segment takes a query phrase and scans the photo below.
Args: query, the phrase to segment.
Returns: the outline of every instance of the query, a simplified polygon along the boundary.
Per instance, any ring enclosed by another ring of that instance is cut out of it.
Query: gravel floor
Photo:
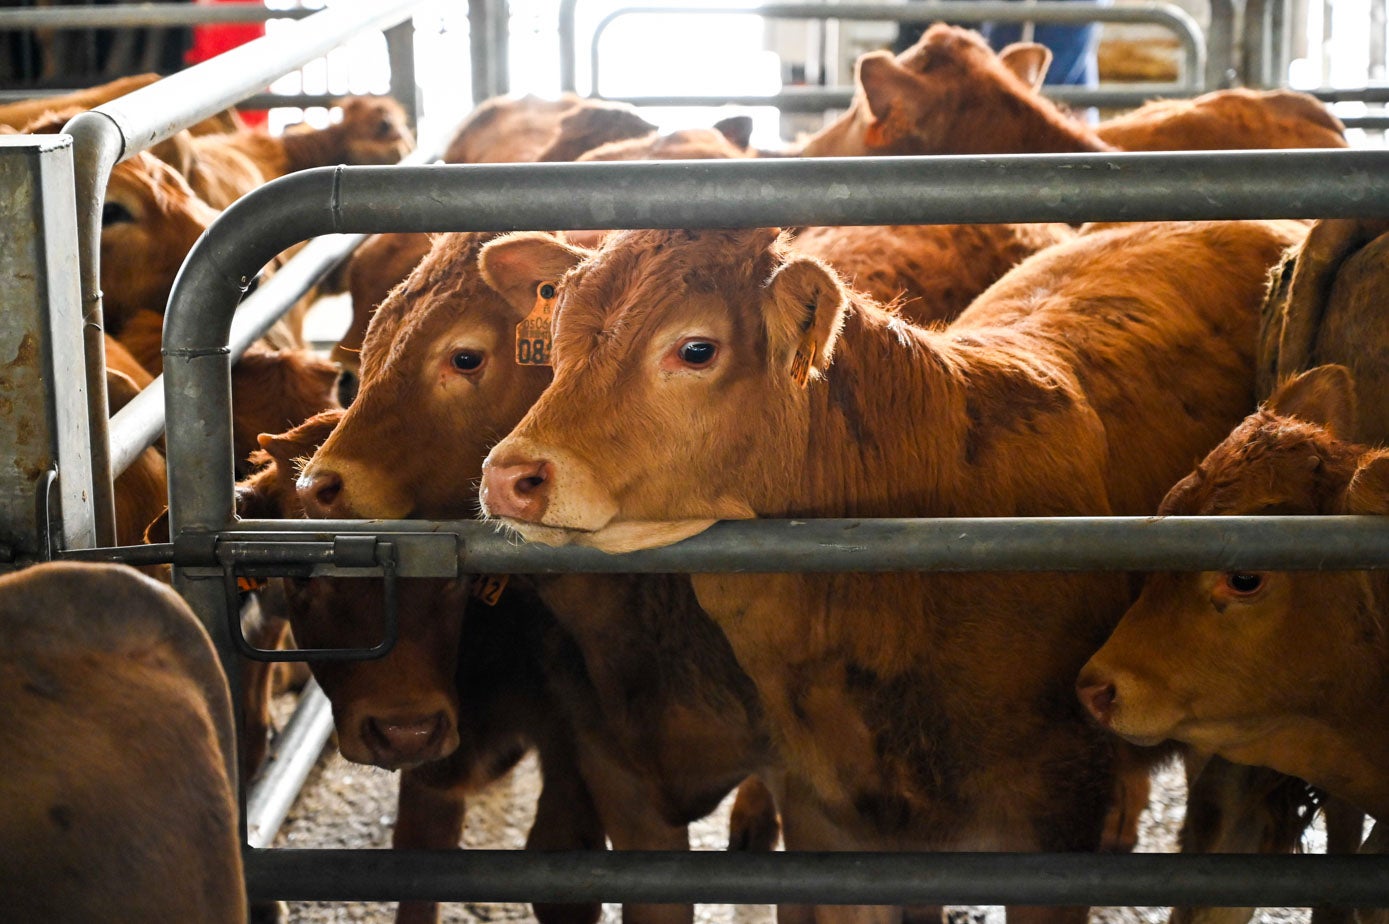
[[[276,847],[387,847],[395,812],[396,774],[347,762],[330,748],[321,758],[276,840]],[[528,757],[512,774],[469,804],[464,846],[520,849],[530,824],[539,787],[538,766]],[[1141,822],[1139,851],[1173,851],[1184,804],[1184,787],[1179,769],[1162,770],[1155,782],[1153,799]],[[292,924],[339,924],[343,922],[392,923],[393,904],[298,903],[289,905]],[[527,905],[447,904],[440,918],[447,924],[499,921],[534,922]],[[703,906],[697,907],[696,924],[775,924],[770,906]],[[1166,908],[1098,908],[1090,919],[1097,924],[1159,924],[1167,919]],[[728,801],[720,811],[692,827],[692,841],[698,849],[722,849],[726,846]],[[1004,924],[1001,908],[951,908],[951,924]],[[1307,924],[1310,916],[1303,909],[1261,909],[1257,924]],[[619,906],[605,906],[604,924],[620,924]],[[1309,834],[1309,850],[1322,849],[1320,825]],[[282,700],[277,711],[287,711],[289,703]]]

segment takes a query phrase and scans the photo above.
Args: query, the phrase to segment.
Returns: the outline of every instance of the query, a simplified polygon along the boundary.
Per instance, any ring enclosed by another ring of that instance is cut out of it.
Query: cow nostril
[[[548,479],[549,473],[549,464],[546,460],[535,464],[534,470],[517,477],[513,484],[517,494],[524,495],[534,494]]]
[[[1082,702],[1094,717],[1103,723],[1108,723],[1114,708],[1115,701],[1117,697],[1117,690],[1114,683],[1096,682],[1080,686],[1077,691]]]
[[[325,472],[318,475],[314,478],[311,488],[314,499],[325,508],[331,507],[341,494],[343,483],[341,478],[336,472]]]

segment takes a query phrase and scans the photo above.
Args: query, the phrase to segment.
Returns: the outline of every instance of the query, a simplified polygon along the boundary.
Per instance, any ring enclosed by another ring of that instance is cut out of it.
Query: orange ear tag
[[[818,345],[813,337],[807,336],[798,347],[791,364],[790,370],[793,381],[803,389],[807,387],[813,358],[818,353]]]
[[[516,363],[520,365],[551,366],[552,337],[551,332],[551,322],[557,294],[557,284],[551,280],[537,285],[536,301],[531,313],[516,327]]]
[[[469,593],[470,596],[481,601],[489,606],[495,606],[509,581],[509,575],[480,574],[472,577]]]

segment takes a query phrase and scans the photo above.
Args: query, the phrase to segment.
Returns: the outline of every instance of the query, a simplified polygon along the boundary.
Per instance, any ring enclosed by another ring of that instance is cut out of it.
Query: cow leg
[[[1287,853],[1297,844],[1313,813],[1305,810],[1305,783],[1267,769],[1234,765],[1218,757],[1186,753],[1188,794],[1186,815],[1180,835],[1182,853]],[[1246,924],[1255,908],[1206,908],[1179,907],[1172,909],[1171,924]]]
[[[661,815],[653,799],[645,796],[648,788],[641,779],[590,747],[582,760],[584,778],[614,850],[657,850],[684,851],[689,849],[688,830],[685,826],[671,826]],[[623,908],[623,924],[692,924],[694,906],[676,904],[626,904]]]
[[[1151,789],[1149,768],[1151,761],[1131,746],[1125,743],[1115,746],[1115,789],[1114,798],[1106,817],[1100,849],[1105,852],[1131,852],[1137,846],[1140,816],[1149,804]]]
[[[1339,799],[1329,798],[1323,807],[1327,836],[1327,853],[1347,855],[1359,852],[1362,844],[1365,816],[1358,809]],[[1312,910],[1311,918],[1312,924],[1351,924],[1361,913],[1349,909],[1332,907],[1317,907]]]
[[[595,805],[570,749],[563,746],[547,746],[541,750],[540,758],[543,783],[534,821],[526,842],[526,849],[539,851],[578,850],[606,850],[605,833]],[[532,907],[540,924],[594,924],[602,917],[601,903],[575,904],[537,903]]]
[[[728,850],[735,851],[767,852],[774,849],[780,837],[780,825],[774,797],[764,782],[755,776],[748,778],[738,787],[730,816]]]
[[[415,770],[401,772],[397,818],[392,837],[392,847],[398,849],[456,849],[461,841],[466,807],[462,788],[438,788],[425,783]],[[396,924],[438,924],[439,912],[437,903],[422,901],[401,901],[397,909]]]

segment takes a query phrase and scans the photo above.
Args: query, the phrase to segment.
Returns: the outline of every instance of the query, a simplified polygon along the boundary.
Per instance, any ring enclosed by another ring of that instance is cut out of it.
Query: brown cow
[[[186,604],[168,588],[122,565],[41,564],[0,578],[0,742],[7,760],[0,782],[0,901],[7,919],[62,924],[96,921],[190,921],[243,924],[247,912],[230,764],[233,719],[225,680],[207,636]]]
[[[1037,91],[1051,56],[1043,46],[1019,42],[996,55],[976,32],[940,24],[931,27],[916,45],[896,57],[880,50],[860,57],[857,67],[858,97],[846,113],[806,141],[802,154],[813,156],[1028,153],[1075,153],[1100,151],[1301,147],[1346,147],[1342,126],[1316,100],[1285,90],[1265,94],[1243,90],[1221,90],[1189,102],[1167,101],[1152,103],[1118,120],[1114,128],[1093,128],[1059,109]]]
[[[466,581],[410,580],[399,587],[399,642],[383,659],[357,662],[311,662],[312,670],[332,704],[340,751],[351,761],[402,770],[393,846],[402,849],[455,849],[461,839],[467,799],[508,772],[532,746],[538,749],[545,784],[527,846],[532,849],[604,849],[604,833],[578,767],[565,716],[593,698],[573,644],[524,588],[508,587],[494,606],[468,601]],[[287,617],[303,647],[372,647],[384,632],[380,581],[316,579],[270,582],[266,607]],[[341,410],[320,415],[283,435],[262,437],[264,467],[236,489],[239,515],[262,518],[302,517],[303,509],[294,490],[294,473],[339,422]],[[591,924],[600,914],[597,905],[539,906],[537,916],[548,924]],[[433,902],[402,903],[396,920],[413,924],[438,920]]]
[[[460,124],[443,157],[444,163],[489,163],[573,160],[594,147],[629,138],[645,138],[657,128],[639,117],[631,106],[581,98],[568,93],[556,102],[528,95],[520,98],[497,97],[483,102]],[[363,340],[373,312],[430,249],[429,234],[396,233],[373,235],[356,250],[345,270],[353,308],[349,329],[334,348],[332,358],[349,371],[356,371]]]
[[[482,508],[529,539],[621,550],[667,544],[728,518],[1137,514],[1151,509],[1188,459],[1218,441],[1252,404],[1252,338],[1267,269],[1296,232],[1267,222],[1138,225],[1089,235],[1035,255],[994,285],[948,329],[916,329],[840,283],[822,263],[791,253],[776,231],[626,231],[591,257],[546,237],[520,234],[494,242],[482,254],[483,269],[520,315],[541,282],[558,281],[554,334],[555,380],[517,428],[491,451],[483,469]],[[1061,693],[1128,603],[1125,581],[1118,575],[907,574],[903,575],[695,575],[698,602],[719,622],[760,693],[788,772],[778,799],[790,849],[1090,850],[1098,847],[1112,783],[1109,750]],[[1035,909],[1035,917],[1074,919],[1076,910]]]
[[[549,368],[515,363],[516,321],[509,306],[486,285],[475,263],[480,248],[491,234],[440,235],[429,254],[373,318],[363,353],[361,392],[340,425],[301,473],[300,492],[311,514],[339,517],[469,517],[476,512],[475,486],[487,447],[523,416],[550,380]],[[578,643],[597,692],[599,710],[578,723],[585,774],[612,842],[619,849],[685,849],[687,823],[708,813],[729,790],[769,761],[756,698],[718,630],[696,606],[687,578],[576,575],[535,581],[541,596]],[[769,800],[758,812],[751,791],[740,807],[736,845],[769,848],[778,834]],[[638,919],[688,919],[689,909],[628,907],[625,913]],[[646,633],[627,631],[634,620],[650,628]],[[447,441],[421,437],[449,433]]]
[[[93,87],[58,96],[46,96],[0,105],[0,125],[20,129],[40,118],[46,113],[61,110],[75,112],[92,108],[149,85],[160,79],[158,74],[146,73],[124,77]]]
[[[1389,774],[1385,773],[1386,716],[1382,707],[1389,643],[1384,634],[1389,608],[1389,577],[1381,572],[1280,572],[1232,571],[1150,575],[1140,598],[1080,674],[1076,686],[1082,702],[1102,725],[1133,741],[1182,740],[1240,763],[1267,766],[1305,779],[1381,818],[1389,817]],[[1324,366],[1288,381],[1263,408],[1248,418],[1163,500],[1162,515],[1309,515],[1389,513],[1389,452],[1344,440],[1338,434],[1354,431],[1355,405],[1351,378],[1343,366]]]

